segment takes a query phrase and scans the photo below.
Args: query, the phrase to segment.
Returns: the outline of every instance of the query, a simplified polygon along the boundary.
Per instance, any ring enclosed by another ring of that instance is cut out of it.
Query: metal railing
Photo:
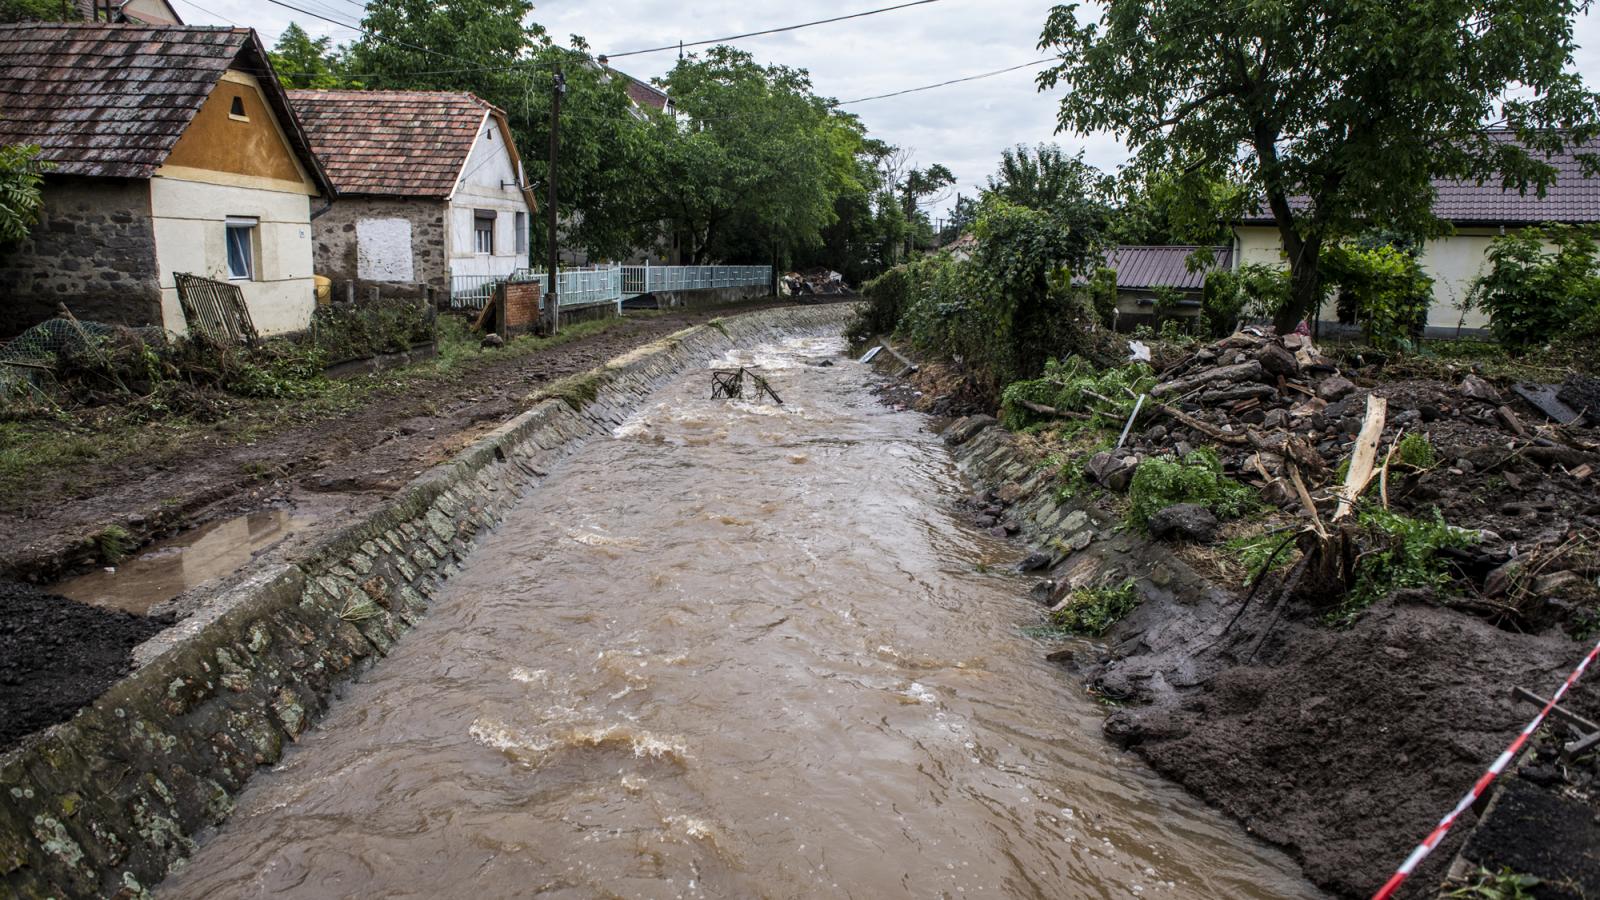
[[[633,266],[611,265],[577,269],[565,269],[557,274],[557,289],[561,306],[568,309],[609,303],[620,304],[625,299],[647,293],[765,285],[770,283],[772,269],[767,266]],[[486,305],[500,283],[507,281],[546,280],[545,271],[537,269],[520,269],[510,275],[489,276],[457,275],[451,277],[451,307],[458,309],[479,309]]]

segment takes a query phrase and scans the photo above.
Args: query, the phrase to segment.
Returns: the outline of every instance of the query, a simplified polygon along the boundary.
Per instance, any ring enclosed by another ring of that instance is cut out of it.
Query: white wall
[[[263,336],[306,329],[315,306],[309,195],[160,177],[151,179],[151,207],[162,293],[163,321],[168,329],[182,335],[186,330],[173,276],[176,271],[228,281],[225,222],[230,215],[259,218],[255,280],[233,282],[241,287],[257,331]]]
[[[452,275],[507,275],[519,268],[528,267],[528,251],[516,252],[515,213],[523,212],[525,229],[531,222],[531,215],[521,190],[516,186],[522,179],[504,142],[504,137],[494,117],[487,115],[478,130],[478,138],[464,168],[450,204],[449,259]],[[494,255],[480,254],[475,251],[474,214],[477,209],[496,211]]]
[[[1487,250],[1498,229],[1463,229],[1451,236],[1427,240],[1419,256],[1419,262],[1425,274],[1432,278],[1434,298],[1428,314],[1427,325],[1433,328],[1454,329],[1458,326],[1470,329],[1487,328],[1489,320],[1481,311],[1470,311],[1464,317],[1460,307],[1473,281],[1485,267]],[[1281,267],[1285,265],[1277,228],[1268,226],[1239,226],[1234,229],[1236,237],[1235,264],[1254,263]],[[1323,315],[1332,316],[1331,306],[1325,306]]]

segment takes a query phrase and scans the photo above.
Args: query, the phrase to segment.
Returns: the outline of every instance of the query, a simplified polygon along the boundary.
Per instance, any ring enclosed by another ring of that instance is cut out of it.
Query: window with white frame
[[[495,211],[476,210],[474,216],[475,252],[485,254],[494,254]]]
[[[235,217],[231,216],[226,219],[225,227],[228,271],[229,280],[252,280],[256,279],[255,248],[258,219],[250,217]]]
[[[528,241],[527,216],[525,212],[518,211],[514,213],[515,241],[515,246],[517,254],[525,254],[528,250]]]

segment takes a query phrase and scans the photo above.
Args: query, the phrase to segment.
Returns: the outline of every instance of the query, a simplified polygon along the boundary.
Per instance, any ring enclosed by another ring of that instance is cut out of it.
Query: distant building
[[[1536,155],[1556,168],[1559,176],[1543,198],[1531,190],[1526,194],[1504,189],[1497,179],[1484,184],[1440,179],[1435,182],[1434,215],[1454,226],[1452,235],[1425,241],[1418,259],[1424,272],[1433,279],[1433,302],[1428,313],[1426,335],[1445,336],[1488,328],[1488,319],[1482,311],[1463,311],[1461,307],[1474,280],[1485,270],[1487,250],[1493,237],[1516,229],[1548,223],[1581,224],[1600,223],[1600,180],[1585,175],[1575,153],[1600,154],[1600,142],[1545,159]],[[1255,263],[1284,267],[1282,243],[1273,217],[1264,209],[1234,225],[1234,264]],[[1323,319],[1333,319],[1334,303],[1324,305]],[[1515,141],[1511,132],[1496,132],[1496,140]],[[1304,200],[1294,200],[1294,207],[1304,209]]]
[[[288,105],[259,38],[250,29],[152,26],[85,22],[0,25],[0,144],[38,144],[46,170],[42,220],[26,241],[0,251],[0,284],[7,286],[0,307],[0,334],[12,334],[53,315],[59,301],[82,319],[186,330],[172,275],[183,272],[230,281],[240,287],[258,331],[268,334],[304,329],[314,307],[310,226],[312,198],[328,195],[328,183]]]
[[[1160,294],[1170,291],[1178,295],[1177,308],[1169,311],[1168,315],[1195,316],[1199,314],[1205,280],[1212,272],[1229,270],[1232,266],[1232,250],[1228,247],[1208,247],[1189,245],[1118,245],[1107,252],[1102,265],[1116,271],[1118,325],[1123,326],[1151,323],[1156,317]],[[1190,268],[1194,261],[1198,261],[1198,268]]]
[[[448,297],[453,288],[502,277],[529,266],[530,231],[536,206],[504,112],[468,92],[304,90],[289,92],[290,100],[339,195],[329,208],[315,218],[316,272],[333,280],[337,296],[353,287],[359,298],[375,288],[384,296]]]
[[[172,5],[165,0],[73,0],[74,8],[84,21],[154,25],[184,25],[182,20]]]

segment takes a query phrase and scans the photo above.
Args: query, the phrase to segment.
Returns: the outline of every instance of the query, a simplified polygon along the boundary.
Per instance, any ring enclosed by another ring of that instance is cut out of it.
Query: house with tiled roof
[[[238,284],[258,331],[266,335],[305,328],[315,304],[310,233],[312,199],[329,195],[329,185],[292,112],[259,38],[249,29],[78,22],[0,25],[0,144],[37,145],[44,172],[42,219],[25,241],[0,250],[0,335],[14,333],[52,315],[61,301],[79,318],[186,331],[173,276],[185,272]]]
[[[502,277],[529,266],[530,230],[536,205],[504,112],[469,92],[326,90],[289,91],[290,100],[339,196],[326,212],[318,213],[315,223],[316,272],[333,280],[336,295],[348,290],[363,298],[375,289],[384,296],[448,297],[453,288]]]
[[[184,24],[174,7],[166,0],[73,0],[75,10],[83,20],[88,21],[153,25],[180,25]]]
[[[620,79],[634,109],[641,112],[646,109],[675,114],[675,105],[667,92],[648,82],[611,67],[608,57],[602,54],[594,61],[608,77]]]
[[[1490,241],[1497,235],[1538,224],[1600,224],[1600,179],[1585,175],[1579,155],[1600,154],[1600,141],[1548,156],[1535,150],[1535,158],[1552,166],[1558,175],[1542,197],[1531,188],[1526,192],[1505,188],[1497,179],[1482,183],[1444,179],[1434,181],[1433,215],[1452,226],[1449,235],[1426,240],[1418,258],[1423,270],[1433,281],[1434,300],[1428,314],[1426,334],[1443,337],[1486,329],[1489,322],[1481,311],[1461,309],[1472,283],[1485,269]],[[1271,213],[1263,209],[1234,224],[1233,264],[1256,263],[1277,266],[1285,265],[1278,231]],[[1497,132],[1492,137],[1504,141],[1516,140],[1510,132]],[[1326,304],[1324,318],[1332,317],[1334,304]],[[1306,202],[1296,199],[1292,204],[1303,209]]]
[[[1166,315],[1195,316],[1199,314],[1202,290],[1210,273],[1232,269],[1232,248],[1185,245],[1117,245],[1106,252],[1101,265],[1116,272],[1118,327],[1151,322],[1156,316],[1158,303],[1164,294],[1177,298],[1177,309],[1162,311]]]

